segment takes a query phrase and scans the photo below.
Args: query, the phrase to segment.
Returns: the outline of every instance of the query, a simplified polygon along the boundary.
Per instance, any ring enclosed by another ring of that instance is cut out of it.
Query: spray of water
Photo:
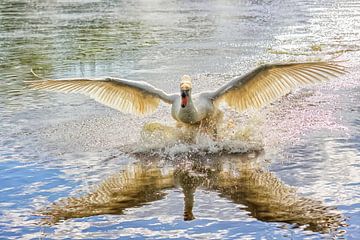
[[[135,146],[134,152],[142,154],[153,154],[160,155],[164,157],[173,157],[179,155],[195,153],[201,155],[209,154],[242,153],[263,150],[263,139],[260,128],[258,126],[259,119],[255,116],[242,124],[237,124],[234,119],[228,118],[221,124],[216,137],[207,134],[200,131],[199,128],[193,127],[181,128],[157,122],[153,122],[145,124],[141,132],[141,138],[140,143]]]

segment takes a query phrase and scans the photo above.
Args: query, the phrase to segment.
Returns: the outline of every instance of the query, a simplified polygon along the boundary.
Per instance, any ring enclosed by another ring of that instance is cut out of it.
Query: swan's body
[[[222,115],[218,107],[219,103],[224,101],[231,107],[239,111],[251,108],[259,108],[283,95],[287,93],[292,89],[297,87],[326,80],[331,77],[335,77],[345,72],[343,67],[335,63],[327,62],[309,62],[305,63],[269,64],[258,67],[245,75],[235,78],[214,91],[204,92],[192,95],[192,89],[191,78],[186,75],[182,76],[180,87],[180,94],[168,94],[161,90],[145,82],[108,77],[93,79],[86,78],[72,79],[62,79],[31,81],[32,88],[64,92],[69,93],[81,93],[89,96],[99,102],[123,112],[127,113],[144,114],[155,111],[161,100],[164,102],[172,105],[171,112],[173,118],[178,122],[187,125],[201,125],[206,124],[214,128]]]

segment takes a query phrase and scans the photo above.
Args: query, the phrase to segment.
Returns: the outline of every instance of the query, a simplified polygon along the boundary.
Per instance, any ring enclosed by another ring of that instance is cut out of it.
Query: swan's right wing
[[[85,78],[63,79],[28,81],[31,87],[35,89],[61,92],[68,93],[80,93],[88,96],[103,104],[125,113],[132,113],[141,115],[155,111],[161,101],[171,104],[176,96],[168,94],[161,90],[156,88],[150,84],[140,81],[135,81],[117,78],[106,77],[104,78]]]

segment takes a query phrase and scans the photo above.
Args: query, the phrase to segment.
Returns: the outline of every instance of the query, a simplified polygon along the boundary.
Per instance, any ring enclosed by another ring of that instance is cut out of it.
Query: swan
[[[28,81],[32,88],[40,90],[45,90],[62,92],[67,93],[78,93],[86,95],[101,103],[125,113],[142,115],[154,112],[159,105],[161,101],[171,105],[171,115],[180,125],[191,126],[201,126],[213,130],[214,135],[223,114],[219,108],[220,103],[225,102],[229,106],[238,111],[242,111],[250,108],[260,108],[269,103],[286,94],[294,88],[314,83],[322,82],[332,77],[336,77],[346,72],[344,67],[335,62],[308,62],[265,64],[257,67],[251,71],[241,76],[234,78],[217,89],[193,94],[191,77],[187,75],[181,77],[179,93],[168,94],[162,90],[157,88],[146,82],[129,80],[121,78],[110,77],[94,78],[40,79],[42,80]],[[33,72],[34,76],[38,76]]]

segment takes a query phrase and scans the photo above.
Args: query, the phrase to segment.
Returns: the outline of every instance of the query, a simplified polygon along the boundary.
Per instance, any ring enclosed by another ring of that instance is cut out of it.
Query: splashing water
[[[133,152],[143,154],[153,154],[165,157],[173,157],[179,155],[193,154],[195,153],[199,155],[212,154],[235,153],[245,153],[255,151],[259,151],[263,149],[263,138],[261,132],[258,127],[258,116],[255,115],[240,127],[236,124],[232,118],[228,119],[221,124],[218,130],[218,136],[215,138],[205,133],[202,133],[199,129],[194,127],[184,128],[179,128],[175,126],[166,125],[158,122],[153,122],[145,124],[141,132],[141,144],[136,145],[135,149],[133,149]]]

